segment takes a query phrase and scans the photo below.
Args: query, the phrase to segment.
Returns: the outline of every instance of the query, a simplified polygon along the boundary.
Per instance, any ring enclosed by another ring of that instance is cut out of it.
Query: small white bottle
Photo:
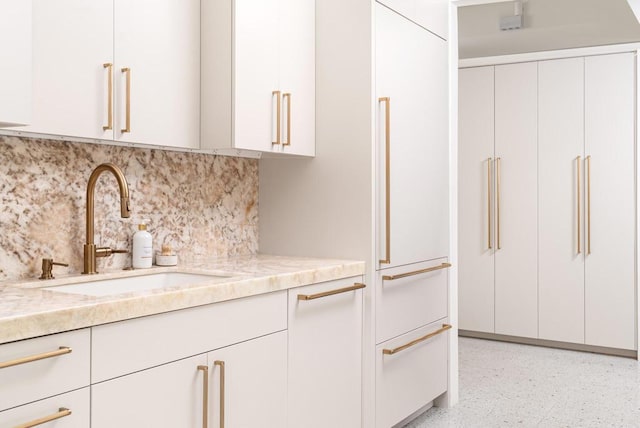
[[[152,236],[146,229],[148,220],[144,219],[142,223],[138,225],[138,231],[133,236],[132,266],[137,269],[140,268],[151,268],[152,264]]]

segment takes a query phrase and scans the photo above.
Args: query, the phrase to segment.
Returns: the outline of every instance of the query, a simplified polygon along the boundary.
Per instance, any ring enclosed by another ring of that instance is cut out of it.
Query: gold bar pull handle
[[[108,119],[108,124],[102,127],[104,131],[113,129],[113,63],[104,63],[102,68],[108,68],[108,88],[107,105],[108,113],[107,111]]]
[[[287,139],[282,142],[283,146],[290,146],[291,144],[291,94],[289,93],[284,93],[282,96],[283,102],[283,104],[286,98],[287,102],[286,107],[287,111],[286,116],[287,124],[286,129],[287,135]]]
[[[29,428],[44,424],[70,415],[72,414],[71,410],[64,408],[59,408],[58,412],[26,423],[15,426],[14,428]]]
[[[309,295],[304,295],[300,294],[297,296],[298,300],[308,301],[309,300],[313,300],[329,296],[348,292],[357,290],[362,289],[366,287],[366,285],[361,283],[355,283],[353,286],[337,289],[315,294]]]
[[[581,188],[580,184],[581,178],[581,156],[576,157],[577,169],[577,174],[576,178],[577,188],[577,254],[581,254]]]
[[[380,97],[377,102],[386,104],[385,115],[385,194],[385,258],[379,260],[379,264],[391,264],[390,253],[391,240],[390,233],[391,226],[390,219],[390,189],[391,185],[390,174],[390,97]]]
[[[487,235],[488,241],[488,249],[491,250],[492,248],[492,230],[491,226],[492,222],[491,215],[491,168],[492,158],[487,158],[487,213],[488,237]]]
[[[448,324],[443,324],[441,328],[433,332],[421,337],[414,340],[406,344],[396,348],[390,349],[383,349],[383,355],[392,355],[402,351],[420,343],[440,334],[452,328],[452,326]]]
[[[280,100],[281,91],[272,91],[272,99],[275,95],[276,101],[276,141],[272,141],[272,145],[279,145],[281,142],[281,98]]]
[[[25,357],[3,362],[0,362],[0,369],[2,369],[23,364],[37,361],[50,358],[59,356],[71,353],[72,349],[68,347],[60,347],[58,350],[47,352],[40,354]]]
[[[587,255],[591,255],[591,156],[587,156],[585,160],[586,164],[587,180],[587,238]]]
[[[208,394],[209,388],[208,384],[209,380],[209,369],[207,365],[201,365],[197,366],[198,371],[203,371],[203,418],[203,428],[208,428],[208,405],[209,399]]]
[[[127,133],[131,132],[131,108],[130,104],[131,100],[131,69],[127,67],[121,69],[122,73],[126,73],[126,99],[125,104],[126,102],[125,109],[126,113],[125,122],[125,128],[120,130],[123,133]]]
[[[391,281],[407,277],[416,275],[430,272],[448,268],[452,266],[450,263],[442,263],[441,265],[405,273],[393,275],[383,275],[382,279],[387,281]]]
[[[224,428],[225,418],[225,411],[224,413],[225,406],[225,362],[220,360],[214,361],[214,365],[220,367],[220,419],[219,428]]]
[[[501,199],[500,201],[501,191],[501,158],[496,158],[495,163],[496,161],[496,231],[497,249],[500,250],[501,248],[501,228],[500,207]]]

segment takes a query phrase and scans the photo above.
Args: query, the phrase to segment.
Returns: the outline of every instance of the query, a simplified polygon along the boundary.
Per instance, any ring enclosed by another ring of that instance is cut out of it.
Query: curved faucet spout
[[[86,200],[86,242],[84,246],[84,269],[83,274],[89,274],[96,273],[96,256],[110,255],[112,252],[101,252],[97,255],[99,249],[96,248],[94,241],[94,197],[95,189],[99,176],[105,171],[111,172],[117,180],[120,193],[121,217],[126,218],[130,217],[130,205],[128,184],[122,170],[112,163],[104,163],[95,168],[90,176],[87,187]]]

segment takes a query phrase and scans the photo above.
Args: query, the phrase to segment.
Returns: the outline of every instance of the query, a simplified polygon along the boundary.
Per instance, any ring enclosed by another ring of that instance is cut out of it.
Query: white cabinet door
[[[278,141],[277,131],[281,131],[282,121],[281,95],[272,93],[280,90],[279,71],[279,37],[280,17],[278,0],[236,0],[234,12],[235,53],[234,58],[234,99],[233,132],[234,146],[238,148],[262,151],[281,151],[280,145],[272,144]],[[278,103],[280,103],[280,127],[277,126],[278,110]]]
[[[587,215],[585,282],[585,340],[587,344],[635,350],[635,241],[633,232],[635,228],[634,143],[635,109],[635,62],[633,53],[618,54],[589,57],[585,59],[585,155],[591,159],[585,165]]]
[[[4,59],[0,63],[0,101],[0,127],[22,125],[31,123],[32,113],[32,6],[32,0],[0,0],[0,40],[3,46],[2,51]]]
[[[115,0],[114,41],[116,60],[115,79],[115,140],[122,141],[193,148],[199,148],[200,76],[200,0],[166,0],[160,4],[153,0]],[[127,102],[127,73],[124,68],[130,69],[130,103]],[[130,109],[130,132],[122,132],[126,127],[127,105]]]
[[[10,427],[39,426],[45,428],[86,428],[90,426],[90,392],[88,387],[70,392],[0,412],[0,426],[5,427]],[[43,419],[49,420],[52,422],[41,424],[33,424],[35,422]]]
[[[494,266],[495,234],[493,202],[494,112],[494,66],[464,69],[459,70],[459,251],[459,329],[493,333],[495,329],[494,324]]]
[[[109,86],[109,74],[114,62],[113,45],[113,0],[99,0],[88,2],[81,0],[62,0],[53,2],[48,0],[33,0],[33,113],[31,125],[22,129],[30,132],[103,139],[112,139],[114,133],[108,128]]]
[[[170,428],[180,427],[189,428],[201,428],[203,424],[203,387],[205,372],[198,369],[198,366],[206,366],[207,362],[206,353],[97,384],[91,386],[91,428],[137,428],[141,427]]]
[[[289,427],[322,428],[329,427],[348,428],[361,426],[361,388],[363,297],[363,291],[359,290],[336,294],[312,300],[299,300],[298,295],[316,294],[352,286],[362,278],[358,277],[312,285],[295,289],[289,291],[289,378],[288,399]]]
[[[280,67],[280,83],[279,87],[283,94],[290,94],[282,97],[281,148],[284,153],[314,156],[315,152],[315,0],[280,0]]]
[[[287,368],[287,332],[282,331],[208,353],[208,362],[210,378],[209,387],[209,426],[218,428],[222,426],[220,417],[224,418],[224,428],[249,428],[253,427],[270,428],[282,428],[286,426]],[[221,410],[222,399],[224,403],[224,413]]]
[[[376,0],[394,10],[398,13],[445,39],[448,37],[448,14],[449,2],[446,0]]]
[[[495,66],[495,136],[496,208],[495,333],[528,337],[538,337],[537,260],[537,74],[537,62]]]
[[[390,263],[380,263],[380,268],[393,267],[440,257],[448,255],[448,112],[446,107],[448,98],[447,51],[446,42],[382,5],[376,4],[376,90],[378,101],[378,118],[377,145],[380,159],[378,235],[378,255],[382,261],[389,256]],[[390,179],[390,193],[386,192],[386,178]],[[388,156],[386,150],[387,134],[389,138],[390,150]],[[390,255],[385,246],[390,237]],[[387,214],[386,205],[390,203],[390,219]],[[389,237],[385,224],[390,220]],[[385,171],[389,171],[391,176],[387,177]],[[379,100],[388,97],[388,102]],[[390,120],[387,127],[387,114]]]
[[[539,338],[543,339],[579,343],[584,343],[584,206],[584,191],[582,177],[584,153],[584,57],[539,62],[538,91],[539,95],[538,124],[538,174],[539,190],[538,205],[539,221],[538,244],[539,270]]]

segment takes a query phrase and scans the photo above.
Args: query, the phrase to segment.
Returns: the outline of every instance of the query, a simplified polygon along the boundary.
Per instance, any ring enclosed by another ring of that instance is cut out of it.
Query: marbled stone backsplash
[[[97,245],[131,250],[132,237],[141,219],[150,219],[148,230],[153,236],[154,253],[163,244],[170,244],[181,259],[256,254],[258,246],[258,160],[251,159],[145,149],[0,136],[0,280],[39,277],[42,257],[51,257],[56,261],[70,263],[68,268],[56,266],[53,274],[76,273],[82,272],[83,246],[85,241],[86,191],[88,179],[93,169],[102,163],[112,162],[122,169],[129,184],[132,214],[129,219],[120,218],[118,185],[114,177],[107,171],[100,176],[95,195],[95,241]],[[131,266],[131,253],[98,259],[98,269],[125,268]]]

